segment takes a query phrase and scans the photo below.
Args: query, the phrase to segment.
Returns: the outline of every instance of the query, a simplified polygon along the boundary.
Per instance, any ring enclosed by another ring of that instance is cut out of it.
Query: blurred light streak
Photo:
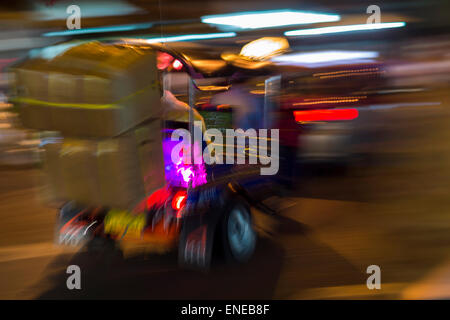
[[[64,43],[56,45],[46,47],[42,48],[34,49],[30,51],[30,57],[34,58],[37,57],[50,60],[59,55],[63,53],[67,50],[71,48],[80,44],[80,42],[76,41],[77,42]]]
[[[146,200],[146,205],[147,209],[149,209],[155,206],[157,207],[163,205],[170,195],[170,191],[167,187],[163,187],[163,188],[157,190],[150,195]]]
[[[341,16],[334,14],[325,14],[288,10],[278,10],[276,11],[261,11],[255,12],[233,13],[229,14],[205,16],[201,17],[203,23],[223,25],[231,26],[246,29],[252,29],[276,27],[292,25],[306,24],[339,21]]]
[[[185,41],[198,40],[203,40],[221,38],[226,38],[235,37],[237,33],[233,32],[227,32],[223,33],[200,34],[198,34],[172,36],[165,37],[151,38],[150,38],[143,40],[148,43],[167,42]]]
[[[45,45],[45,43],[42,38],[38,37],[28,37],[26,38],[15,38],[0,40],[0,51],[8,51],[21,50],[39,47]]]
[[[382,74],[387,72],[385,71],[376,71],[372,72],[350,72],[342,74],[333,75],[327,76],[320,76],[320,79],[337,78],[341,77],[360,76],[378,74]]]
[[[337,103],[341,103],[356,102],[360,100],[358,99],[345,99],[341,100],[327,100],[321,101],[303,102],[294,103],[293,106],[302,105],[309,105],[320,104]]]
[[[311,110],[304,110],[300,111],[300,110],[293,111],[295,121],[300,122],[325,121],[335,121],[348,120],[352,120],[357,118],[359,114],[358,110],[354,108],[347,108],[345,109],[333,109]]]
[[[317,101],[334,100],[353,99],[364,99],[368,97],[366,96],[351,96],[347,97],[343,96],[344,97],[330,97],[312,98],[307,98],[303,100],[306,101]]]
[[[266,92],[264,89],[262,90],[251,90],[250,93],[253,94],[265,94]]]
[[[372,105],[365,108],[371,110],[376,110],[391,109],[405,107],[420,107],[437,106],[441,105],[441,102],[406,102],[402,103],[382,104]]]
[[[19,58],[3,58],[5,59],[0,59],[0,69],[1,69],[5,66],[12,63],[18,59]]]
[[[288,31],[283,34],[286,36],[292,36],[313,35],[317,35],[335,33],[348,32],[357,31],[374,30],[394,28],[404,27],[407,24],[404,22],[393,22],[389,23],[383,23],[361,24],[341,26],[334,26],[317,28],[298,30],[294,30]]]
[[[289,49],[289,45],[288,41],[284,38],[268,37],[264,37],[259,39],[252,41],[245,45],[241,50],[240,55],[248,58],[260,60],[269,58],[271,56],[282,53]]]
[[[348,73],[364,72],[375,71],[379,70],[379,68],[365,68],[363,69],[351,69],[335,71],[332,72],[318,73],[313,74],[314,77],[321,76],[325,76],[337,74]]]
[[[274,62],[284,64],[295,64],[307,66],[324,65],[331,63],[347,61],[352,62],[356,60],[361,60],[374,58],[378,57],[378,53],[373,51],[316,51],[318,52],[298,53],[291,54],[279,56],[270,59]]]
[[[84,34],[99,33],[115,32],[126,31],[131,31],[151,28],[153,25],[153,23],[141,23],[137,24],[123,25],[113,26],[97,27],[87,28],[68,30],[49,32],[42,34],[46,37],[61,36],[67,36]]]

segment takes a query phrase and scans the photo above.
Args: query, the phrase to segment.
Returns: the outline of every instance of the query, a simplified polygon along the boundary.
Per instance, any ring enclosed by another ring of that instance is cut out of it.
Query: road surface
[[[73,299],[77,298],[200,299],[375,299],[386,298],[393,299],[450,297],[450,270],[448,250],[450,243],[450,151],[449,112],[445,104],[427,109],[408,109],[384,114],[385,128],[395,130],[393,138],[372,147],[377,156],[373,162],[361,164],[348,170],[330,170],[326,168],[304,168],[295,191],[282,198],[274,196],[266,201],[280,212],[276,219],[257,219],[264,231],[259,240],[254,258],[245,265],[225,265],[217,262],[208,273],[180,270],[176,267],[176,254],[141,254],[124,258],[90,259],[84,251],[60,248],[53,245],[53,228],[56,211],[43,205],[39,186],[40,172],[37,168],[2,168],[0,172],[0,299]],[[81,290],[67,290],[67,267],[73,264],[81,266]],[[381,290],[369,290],[366,285],[367,269],[371,264],[381,267]]]

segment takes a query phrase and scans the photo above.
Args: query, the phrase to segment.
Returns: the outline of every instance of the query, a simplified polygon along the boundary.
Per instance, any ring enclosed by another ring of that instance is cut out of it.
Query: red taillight
[[[173,198],[172,203],[172,208],[176,210],[179,210],[185,205],[187,197],[186,191],[178,191]]]
[[[157,207],[162,205],[170,195],[170,191],[165,187],[162,188],[157,190],[146,199],[147,210],[155,206]]]
[[[348,108],[344,109],[331,109],[309,110],[297,110],[293,112],[296,121],[299,122],[328,121],[332,121],[351,120],[357,118],[359,114],[357,109],[353,108]]]

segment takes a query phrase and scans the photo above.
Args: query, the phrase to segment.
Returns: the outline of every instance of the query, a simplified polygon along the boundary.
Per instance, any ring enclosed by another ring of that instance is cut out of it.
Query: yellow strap
[[[20,97],[16,97],[14,98],[10,98],[11,101],[15,103],[23,103],[28,104],[41,105],[59,107],[65,107],[93,109],[99,109],[116,108],[118,107],[114,104],[97,104],[75,103],[59,103],[44,101],[36,99]]]
[[[118,100],[117,102],[109,104],[99,104],[77,103],[59,103],[40,100],[31,98],[19,97],[11,97],[10,101],[17,103],[24,103],[29,104],[50,106],[57,107],[66,107],[92,109],[101,109],[118,108],[117,104],[129,100],[142,93],[146,91],[147,89],[157,87],[158,85],[157,81],[155,80],[150,83],[150,84],[143,88],[133,93]]]

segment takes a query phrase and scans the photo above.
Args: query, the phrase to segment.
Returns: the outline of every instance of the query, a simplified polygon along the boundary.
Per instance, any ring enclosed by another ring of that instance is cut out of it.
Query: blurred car
[[[360,135],[365,132],[362,123],[366,123],[369,106],[377,101],[376,89],[382,88],[386,82],[383,64],[376,64],[358,64],[324,68],[303,71],[297,74],[292,74],[283,79],[281,98],[281,109],[290,111],[298,126],[299,131],[297,156],[299,161],[309,163],[348,164],[359,157],[362,149],[358,146]]]

